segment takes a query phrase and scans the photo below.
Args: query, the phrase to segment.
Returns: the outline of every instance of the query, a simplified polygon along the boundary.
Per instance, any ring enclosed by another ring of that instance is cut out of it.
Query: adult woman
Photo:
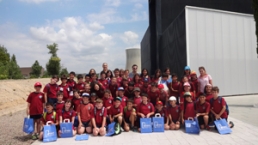
[[[191,81],[191,70],[189,66],[185,66],[184,71],[184,76],[187,76],[188,80]]]
[[[161,70],[159,69],[158,68],[155,72],[153,79],[152,77],[152,82],[158,83],[159,82],[161,78],[160,79],[161,75]]]
[[[204,89],[207,84],[211,84],[212,86],[212,77],[208,74],[207,74],[205,69],[202,65],[201,67],[199,67],[200,76],[198,78],[198,82],[199,86],[198,84],[199,88],[199,92],[204,93]]]
[[[140,76],[142,80],[142,81],[147,78],[149,81],[150,83],[150,79],[148,71],[146,68],[143,68]]]
[[[92,74],[96,74],[96,73],[95,69],[91,68],[93,69],[90,69],[89,73],[88,73],[91,79]]]

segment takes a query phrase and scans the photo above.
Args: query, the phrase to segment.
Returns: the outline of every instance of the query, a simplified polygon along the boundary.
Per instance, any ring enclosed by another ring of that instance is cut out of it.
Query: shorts
[[[124,118],[124,120],[127,124],[131,124],[130,120],[128,119],[130,118]]]
[[[198,119],[199,125],[205,125],[204,118],[203,117],[205,116],[199,116]]]
[[[84,128],[89,127],[90,127],[90,121],[86,121],[88,122],[82,122],[83,127],[86,127]]]
[[[30,115],[30,118],[36,120],[41,118],[42,116],[42,114],[38,114],[36,115]]]
[[[53,98],[47,97],[47,101],[48,103],[52,103],[53,105],[57,103],[57,98]]]
[[[176,124],[176,122],[179,120],[172,120],[173,123]]]

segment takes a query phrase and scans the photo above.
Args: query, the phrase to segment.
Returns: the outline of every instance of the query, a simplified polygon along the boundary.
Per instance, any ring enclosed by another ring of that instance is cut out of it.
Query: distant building
[[[20,67],[20,70],[23,76],[23,78],[30,78],[30,74],[32,71],[32,67]],[[44,68],[42,68],[41,72],[40,77],[42,77],[44,72]]]

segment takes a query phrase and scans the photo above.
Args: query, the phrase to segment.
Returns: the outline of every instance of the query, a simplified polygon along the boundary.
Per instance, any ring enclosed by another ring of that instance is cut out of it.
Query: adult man
[[[108,69],[108,64],[107,63],[103,63],[102,66],[103,70],[102,71],[106,73],[107,73]]]
[[[138,67],[135,63],[132,67],[132,71],[133,72],[129,73],[129,78],[133,78],[136,73],[137,75],[137,71]]]

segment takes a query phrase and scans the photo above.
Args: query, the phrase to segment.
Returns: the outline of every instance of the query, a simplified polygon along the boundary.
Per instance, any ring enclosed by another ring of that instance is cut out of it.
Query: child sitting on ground
[[[166,113],[167,115],[165,107],[163,107],[163,103],[161,101],[157,101],[156,105],[155,108],[156,106],[155,113],[156,115],[157,113],[161,115],[161,117],[164,117],[164,129],[167,130],[169,129],[169,126],[167,122],[166,123],[167,117]]]
[[[135,125],[136,117],[136,111],[134,107],[133,109],[133,100],[129,99],[127,102],[127,106],[125,106],[123,112],[124,110],[124,130],[128,132],[131,128],[132,131],[137,131],[137,127],[133,126]]]
[[[109,110],[109,117],[110,123],[115,122],[120,124],[121,125],[122,125],[123,117],[123,108],[121,104],[121,99],[120,97],[116,97],[115,100],[114,104]]]
[[[177,101],[176,97],[172,96],[169,99],[170,106],[167,109],[167,124],[169,124],[170,130],[178,130],[180,127],[180,110],[181,112],[179,105],[175,104],[177,103]]]
[[[201,129],[207,128],[205,129],[210,130],[210,128],[208,124],[209,123],[209,119],[210,105],[207,101],[206,103],[206,96],[202,93],[200,93],[198,101],[195,104],[196,116],[198,119],[199,125]]]
[[[102,99],[97,99],[96,102],[95,107],[93,111],[91,116],[92,118],[91,120],[93,128],[93,135],[96,136],[98,135],[103,136],[106,134],[106,125],[107,109],[103,106],[103,102]]]

